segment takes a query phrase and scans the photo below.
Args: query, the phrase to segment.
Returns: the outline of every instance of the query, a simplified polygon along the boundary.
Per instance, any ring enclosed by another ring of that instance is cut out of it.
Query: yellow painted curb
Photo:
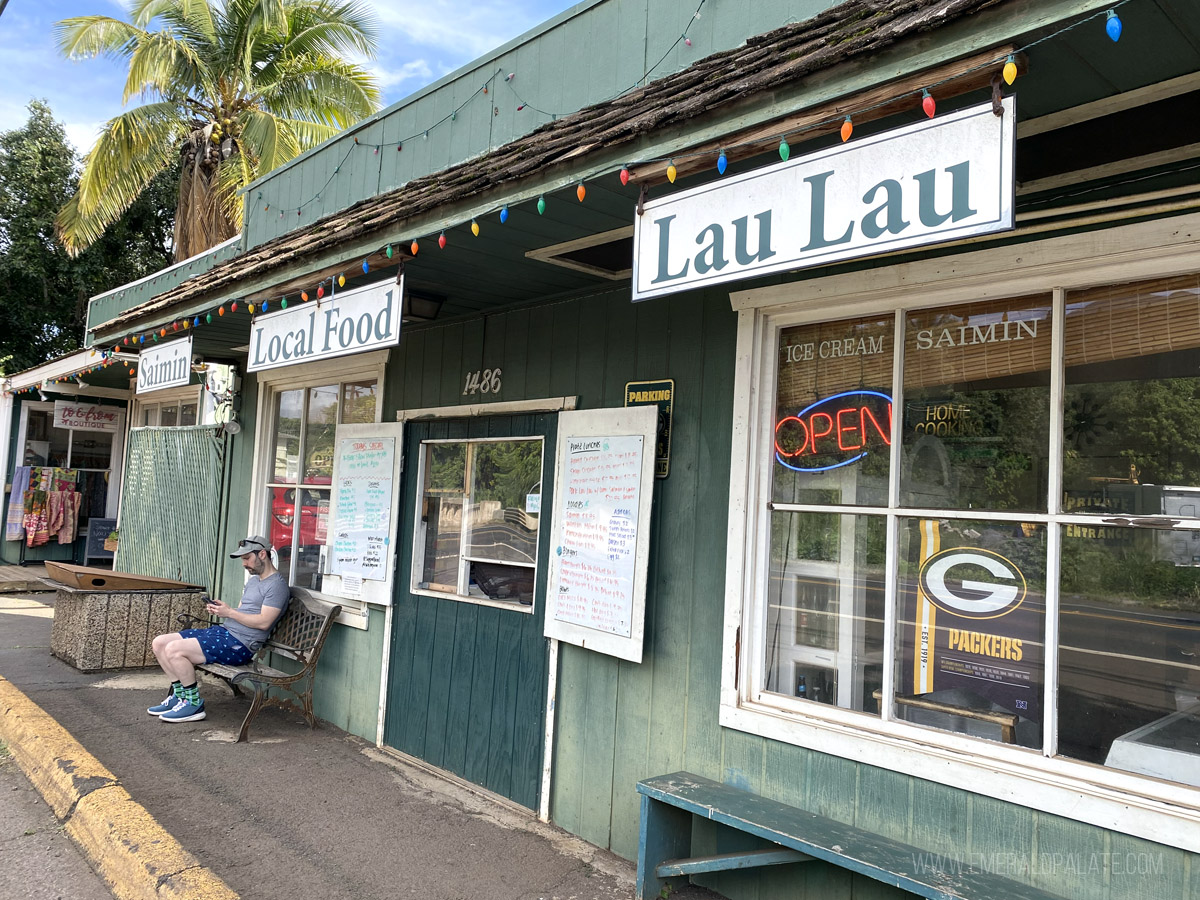
[[[135,802],[112,774],[50,716],[4,678],[0,677],[0,739],[9,745],[10,752],[99,873],[107,880],[119,900],[238,900],[238,895],[178,843],[141,805]]]

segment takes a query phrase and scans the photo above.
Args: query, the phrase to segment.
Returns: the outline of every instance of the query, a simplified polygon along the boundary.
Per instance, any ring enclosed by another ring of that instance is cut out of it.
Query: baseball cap
[[[262,550],[271,551],[271,545],[270,540],[263,536],[253,535],[239,541],[234,552],[230,554],[230,558],[239,558]]]

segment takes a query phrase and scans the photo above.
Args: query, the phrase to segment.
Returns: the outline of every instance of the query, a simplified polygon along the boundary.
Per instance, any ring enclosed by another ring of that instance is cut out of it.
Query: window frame
[[[127,428],[127,409],[115,407],[119,414],[117,428],[112,432],[113,436],[109,466],[105,468],[81,468],[68,466],[82,472],[108,472],[109,480],[104,519],[118,515],[121,495],[121,485],[124,468],[124,446]],[[15,449],[16,455],[12,467],[24,466],[24,452],[27,438],[29,414],[34,411],[53,413],[55,405],[53,400],[47,401],[25,401],[21,404]],[[68,454],[73,451],[75,429],[63,429],[68,431]]]
[[[1064,308],[1066,291],[1196,272],[1200,213],[1085,234],[1051,238],[1038,243],[982,250],[953,259],[911,262],[805,281],[734,293],[730,301],[738,316],[733,415],[720,724],[730,728],[824,752],[1200,853],[1200,789],[1057,756],[1057,708],[1048,706],[1041,750],[1025,749],[910,724],[894,717],[894,665],[884,666],[884,707],[879,717],[757,691],[764,636],[757,622],[768,592],[770,466],[763,465],[773,430],[778,331],[791,325],[893,313],[899,335],[906,311],[1041,293],[1053,296],[1050,465],[1046,513],[900,508],[899,474],[893,461],[888,507],[783,504],[775,508],[883,516],[887,518],[884,660],[895,660],[899,522],[909,516],[1037,522],[1047,525],[1047,590],[1045,674],[1048,690],[1057,680],[1059,558],[1065,524],[1095,524],[1095,517],[1061,514]],[[897,397],[903,384],[903,343],[893,353],[893,389]],[[892,454],[898,454],[902,416],[893,416]]]
[[[537,606],[537,592],[536,588],[543,523],[539,512],[533,563],[508,562],[469,556],[466,552],[468,530],[466,526],[469,493],[471,486],[469,475],[472,455],[468,449],[465,474],[468,492],[464,494],[464,513],[459,545],[458,581],[454,592],[421,587],[420,574],[423,570],[426,525],[421,514],[425,486],[427,447],[436,444],[476,444],[536,441],[541,445],[541,478],[538,483],[544,485],[547,461],[546,456],[547,449],[545,437],[540,435],[516,435],[505,437],[425,439],[420,442],[414,520],[415,529],[411,541],[412,560],[408,592],[414,595],[426,596],[533,614]],[[470,596],[459,591],[465,579],[469,578],[469,562],[488,562],[531,569],[534,573],[535,590],[531,602],[527,605],[512,601]]]
[[[338,384],[340,405],[342,384],[375,379],[378,393],[374,424],[382,422],[386,367],[389,350],[379,350],[346,357],[266,370],[255,373],[258,390],[255,423],[255,454],[247,528],[247,534],[269,533],[270,493],[275,482],[271,480],[273,474],[275,411],[277,395],[284,391]],[[337,623],[365,630],[369,620],[369,601],[342,597],[315,591],[309,591],[316,597],[342,607]],[[291,487],[302,488],[302,483]]]
[[[188,385],[182,387],[162,390],[134,397],[133,401],[130,421],[134,423],[140,422],[147,411],[154,410],[155,421],[153,425],[132,424],[131,428],[150,427],[188,427],[186,426],[165,426],[159,425],[162,407],[172,405],[180,407],[194,402],[197,409],[197,420],[195,425],[211,425],[211,412],[205,408],[203,385]]]

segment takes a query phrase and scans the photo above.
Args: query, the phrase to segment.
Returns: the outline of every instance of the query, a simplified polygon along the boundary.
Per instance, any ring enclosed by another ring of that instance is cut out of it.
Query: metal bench
[[[292,710],[303,715],[311,728],[315,727],[316,718],[313,713],[312,694],[316,668],[324,643],[341,609],[340,605],[329,605],[310,596],[303,590],[293,589],[288,607],[277,622],[269,638],[249,663],[239,666],[231,666],[219,663],[204,663],[196,668],[226,680],[236,696],[242,696],[240,685],[245,682],[253,686],[254,696],[237,737],[238,743],[246,739],[250,726],[260,710],[271,705]],[[300,663],[302,668],[292,674],[272,667],[262,661],[270,654],[277,654]],[[185,614],[176,619],[185,627],[200,627],[210,623]],[[271,688],[280,689],[283,693],[270,693]]]
[[[638,782],[637,789],[641,795],[641,818],[636,889],[636,900],[654,900],[684,885],[691,875],[772,865],[824,861],[932,900],[993,900],[1063,900],[1057,896],[964,863],[960,865],[904,843],[683,771]],[[757,837],[772,845],[760,849],[702,857],[691,857],[692,816],[699,816]]]

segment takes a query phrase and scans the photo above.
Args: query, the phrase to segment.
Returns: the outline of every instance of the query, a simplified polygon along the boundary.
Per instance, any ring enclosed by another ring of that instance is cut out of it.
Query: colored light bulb
[[[443,230],[443,232],[439,234],[438,243],[440,249],[445,249],[447,244],[447,240]]]
[[[581,204],[584,200],[586,195],[586,189],[582,181],[577,187],[576,193],[578,199]]]
[[[844,142],[848,141],[853,132],[853,124],[850,116],[846,116],[841,126],[840,133],[841,140]]]
[[[1113,42],[1119,41],[1124,25],[1114,9],[1107,10],[1105,29],[1107,34]]]
[[[198,327],[200,323],[199,316],[197,316],[199,315],[195,316],[192,323],[193,327]]]
[[[509,211],[506,205],[502,207],[499,217],[501,224],[506,223],[509,216]]]
[[[410,246],[410,251],[411,255],[415,257],[417,255],[419,248],[418,242],[415,240],[413,240]]]
[[[220,306],[218,310],[218,315],[219,317],[224,316],[225,312],[225,308],[224,306]]]
[[[677,177],[677,170],[672,159],[668,165],[666,173],[669,183],[674,183]]]
[[[319,285],[316,292],[318,299],[323,298],[324,294],[324,290],[323,285]]]
[[[922,108],[926,115],[930,118],[934,117],[936,112],[936,103],[934,99],[927,89],[922,89]]]
[[[719,155],[717,161],[717,167],[719,174],[723,175],[727,169],[728,163],[727,157],[723,149]]]
[[[345,286],[345,278],[344,274],[340,274],[338,278],[338,286]]]
[[[480,228],[476,220],[473,217],[471,224],[471,228],[472,234],[476,237],[478,237],[480,232]]]
[[[230,308],[231,312],[236,313],[237,311],[238,305],[236,301],[235,300],[232,304],[231,302]]]
[[[630,178],[630,174],[627,168],[623,167],[620,171],[619,176],[622,186],[627,186]]]
[[[1014,56],[1009,55],[1002,70],[1002,76],[1005,82],[1010,86],[1014,83],[1018,73],[1017,67],[1015,61]]]
[[[393,249],[390,243],[386,247],[386,255],[388,259],[393,259]]]
[[[264,313],[268,311],[269,301],[264,300],[259,311]]]
[[[308,293],[302,290],[301,297],[302,302],[306,302],[310,299]]]
[[[367,259],[364,259],[362,263],[362,269],[364,274],[369,272],[369,264]]]
[[[253,315],[255,311],[255,307],[253,303],[247,304],[247,310],[249,314]]]
[[[280,303],[282,309],[288,309],[288,302],[286,297],[282,297]]]
[[[539,215],[544,214],[546,206],[544,196],[540,196],[537,203],[537,210]]]

